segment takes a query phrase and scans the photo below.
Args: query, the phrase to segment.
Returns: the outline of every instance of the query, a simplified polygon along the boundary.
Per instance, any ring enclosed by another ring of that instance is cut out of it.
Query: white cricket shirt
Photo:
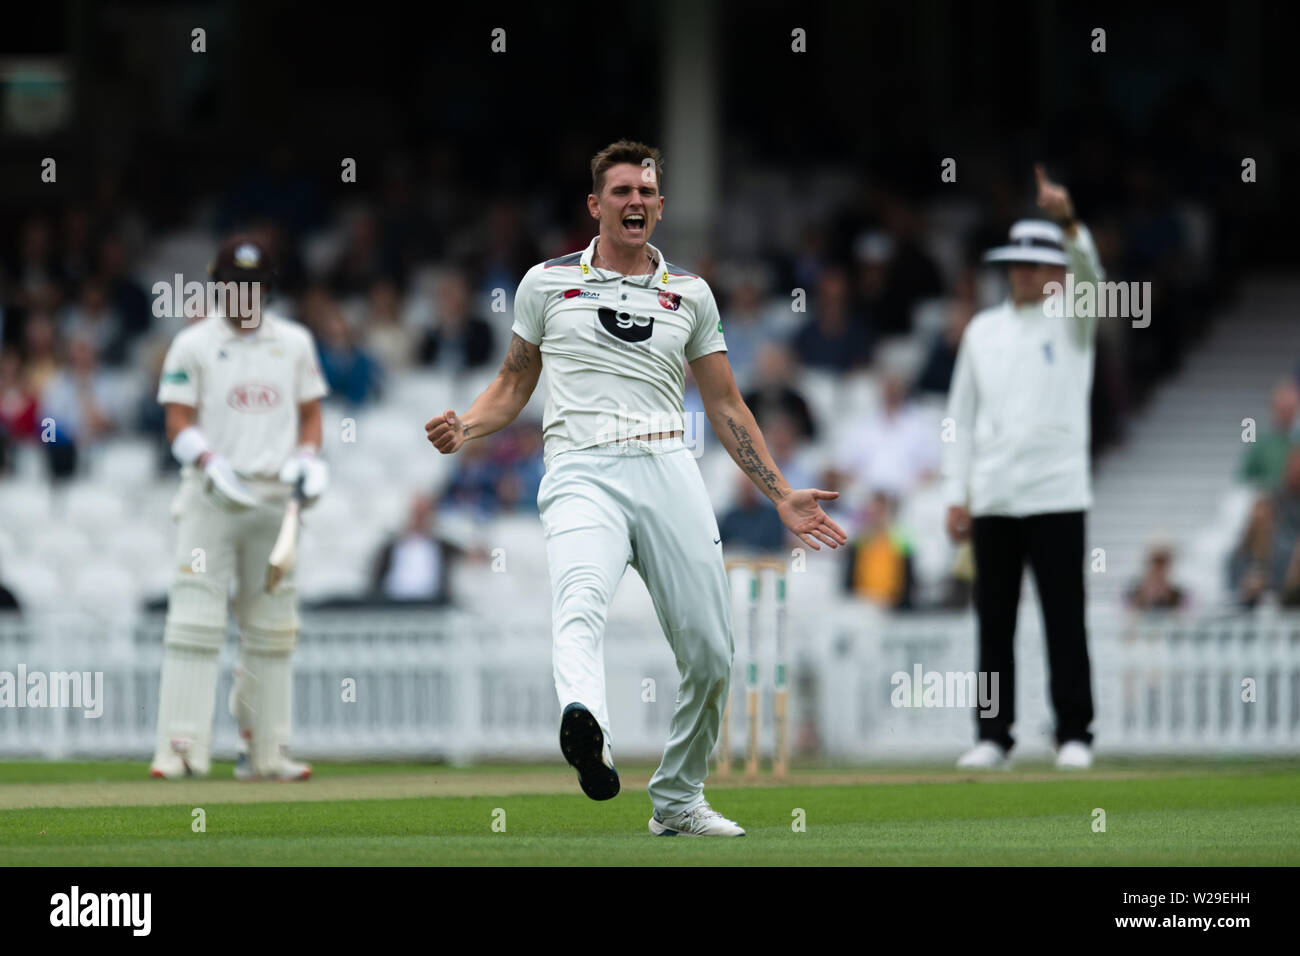
[[[259,328],[249,334],[238,330],[221,316],[209,316],[183,329],[172,342],[164,361],[157,398],[161,404],[178,403],[197,408],[196,423],[214,451],[228,459],[236,473],[249,478],[273,479],[298,446],[299,404],[327,394],[312,334],[300,324],[264,311]]]
[[[684,362],[726,349],[718,310],[712,291],[702,278],[669,264],[655,246],[645,245],[656,264],[653,273],[630,277],[591,265],[596,243],[594,238],[586,250],[535,265],[526,273],[515,295],[513,332],[540,348],[549,387],[543,430],[546,464],[559,454],[646,434],[684,430]]]
[[[1079,316],[1049,317],[1042,302],[1016,309],[1009,300],[975,315],[962,335],[946,408],[955,440],[944,443],[944,484],[946,505],[966,505],[973,516],[993,515],[1018,516],[1087,509],[1091,504],[1089,467],[1090,393],[1093,375],[1096,318]],[[1064,240],[1075,284],[1102,280],[1102,270],[1089,232],[1080,224],[1075,237]]]

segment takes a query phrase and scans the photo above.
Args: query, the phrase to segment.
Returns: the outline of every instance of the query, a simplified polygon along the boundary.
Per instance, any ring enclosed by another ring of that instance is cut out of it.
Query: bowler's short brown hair
[[[591,160],[592,190],[595,196],[601,197],[606,172],[613,166],[625,163],[643,167],[645,159],[653,160],[656,176],[656,184],[662,195],[663,160],[658,149],[639,142],[622,139],[605,147],[595,154]]]

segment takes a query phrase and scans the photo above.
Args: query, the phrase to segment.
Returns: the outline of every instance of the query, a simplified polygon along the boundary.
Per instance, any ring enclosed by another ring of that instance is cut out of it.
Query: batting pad
[[[272,776],[281,762],[290,739],[292,704],[292,663],[291,652],[297,637],[297,631],[277,632],[250,628],[245,634],[240,651],[240,658],[232,700],[232,712],[249,738],[249,755],[255,773],[264,776]]]
[[[196,774],[206,774],[210,766],[210,753],[215,696],[218,673],[218,653],[216,647],[200,648],[167,642],[164,652],[156,743],[155,762],[161,761],[174,751],[181,753]]]

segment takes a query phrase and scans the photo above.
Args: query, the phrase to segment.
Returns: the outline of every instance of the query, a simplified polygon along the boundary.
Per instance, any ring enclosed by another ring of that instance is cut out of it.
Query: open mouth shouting
[[[644,213],[629,213],[620,221],[624,232],[629,238],[643,238],[646,234],[646,217]]]

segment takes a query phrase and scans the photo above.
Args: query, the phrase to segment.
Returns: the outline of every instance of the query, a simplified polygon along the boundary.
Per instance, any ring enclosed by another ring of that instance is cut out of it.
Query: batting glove
[[[209,454],[203,467],[205,477],[204,486],[205,492],[222,509],[229,512],[242,512],[255,507],[260,503],[258,499],[237,475],[227,460],[217,455]]]
[[[304,505],[310,507],[328,487],[329,477],[327,464],[316,455],[315,449],[304,445],[282,467],[278,477],[281,482],[293,486],[301,482],[304,499]]]

